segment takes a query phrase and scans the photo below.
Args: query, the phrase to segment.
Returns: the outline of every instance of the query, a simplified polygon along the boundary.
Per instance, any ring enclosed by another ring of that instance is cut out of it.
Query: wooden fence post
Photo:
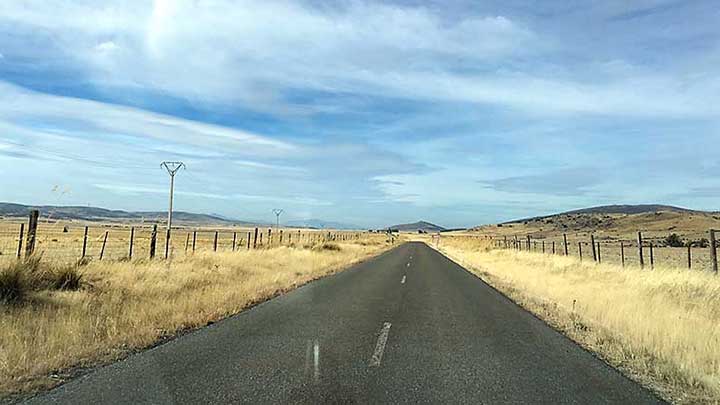
[[[542,253],[545,254],[545,242],[543,239],[542,244]]]
[[[283,241],[283,230],[280,230],[279,233],[279,244],[282,245]]]
[[[263,232],[260,232],[259,237],[259,245],[262,246],[263,244]]]
[[[580,261],[582,262],[583,258],[582,253],[582,242],[580,241],[578,241],[578,248]]]
[[[624,242],[622,241],[620,242],[621,256],[621,263],[622,267],[625,267],[625,257],[624,246]]]
[[[718,272],[717,248],[716,243],[715,230],[711,229],[709,233],[710,239],[710,249],[712,265],[712,271],[717,274]]]
[[[157,235],[157,224],[154,224],[151,232],[150,247],[150,259],[153,259],[155,256],[156,247]]]
[[[134,232],[134,227],[131,227],[129,241],[128,259],[132,259],[133,252]]]
[[[24,232],[24,223],[21,223],[20,226],[18,242],[17,255],[18,259],[22,257],[22,251]]]
[[[638,247],[638,251],[640,267],[644,269],[644,264],[643,247],[643,243],[642,236],[641,232],[638,232],[637,239]]]
[[[272,229],[270,228],[269,227],[268,232],[267,243],[270,245],[272,245]]]
[[[254,231],[253,249],[255,249],[257,248],[258,234],[258,228],[256,227]]]
[[[192,244],[192,252],[194,253],[196,249],[196,239],[197,231],[195,230],[193,231]]]
[[[531,240],[530,235],[527,235],[527,251],[530,251],[531,249]]]
[[[290,232],[288,232],[288,244],[291,244],[292,242],[292,233]]]
[[[84,229],[84,234],[82,247],[82,251],[81,258],[85,258],[86,254],[87,241],[88,237],[88,226],[85,226]]]
[[[552,241],[552,253],[553,255],[556,254],[555,241]]]
[[[654,254],[653,249],[653,245],[652,241],[649,245],[650,261],[651,269],[654,269]]]
[[[217,231],[215,231],[214,238],[213,246],[213,250],[214,252],[217,251],[218,240],[218,236],[219,232]]]
[[[568,256],[568,249],[567,236],[564,232],[563,236],[564,246],[564,250],[565,256]]]
[[[692,262],[691,247],[691,243],[688,243],[687,248],[687,259],[688,269],[691,269]]]
[[[248,251],[250,249],[251,237],[251,232],[248,232],[247,237],[247,247]]]
[[[234,252],[236,250],[236,246],[237,232],[233,232],[232,250]]]
[[[107,240],[109,231],[106,230],[104,236],[102,245],[99,257],[99,260],[102,260],[103,258]]]
[[[39,212],[38,210],[32,210],[29,215],[28,229],[26,239],[25,256],[28,257],[32,255],[34,251],[37,231]]]
[[[164,258],[167,259],[168,259],[169,255],[169,251],[171,240],[171,230],[169,227],[166,231],[166,236],[165,247]]]
[[[185,247],[184,251],[186,255],[189,247],[190,238],[190,234],[188,231],[186,234],[186,240]]]
[[[600,263],[601,263],[601,246],[600,242],[597,242],[597,262]]]
[[[593,260],[594,261],[598,262],[597,258],[596,247],[595,243],[594,234],[591,234],[591,243]]]

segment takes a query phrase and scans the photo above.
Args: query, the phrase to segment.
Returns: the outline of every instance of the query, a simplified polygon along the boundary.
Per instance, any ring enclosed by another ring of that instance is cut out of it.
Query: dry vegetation
[[[52,386],[71,374],[73,369],[118,359],[131,351],[150,346],[165,337],[174,335],[186,329],[200,327],[312,280],[332,273],[387,249],[388,245],[383,236],[365,235],[362,239],[345,243],[324,243],[302,246],[289,246],[233,252],[202,252],[170,261],[140,259],[136,261],[92,262],[74,266],[45,264],[41,261],[13,262],[0,267],[0,291],[4,301],[0,305],[0,396]]]
[[[545,254],[492,249],[487,241],[476,238],[443,236],[439,246],[443,252],[576,341],[641,383],[654,389],[667,399],[677,403],[720,403],[720,278],[707,272],[661,267],[653,271],[630,267],[624,269],[619,266],[580,261],[576,258]]]

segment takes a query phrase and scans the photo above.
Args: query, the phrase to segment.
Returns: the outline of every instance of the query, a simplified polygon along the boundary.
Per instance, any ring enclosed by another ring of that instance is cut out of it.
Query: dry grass
[[[669,268],[657,268],[653,271],[587,262],[582,263],[576,258],[506,250],[491,250],[487,243],[476,239],[448,237],[442,240],[440,249],[516,301],[633,378],[654,389],[667,399],[677,403],[720,403],[720,278],[709,273]]]
[[[76,292],[64,288],[76,278],[71,274],[56,272],[56,280],[66,281],[52,288],[27,288],[20,304],[0,304],[0,395],[53,386],[73,367],[92,365],[117,359],[136,349],[147,347],[165,337],[189,328],[195,328],[235,313],[253,304],[333,272],[385,250],[388,246],[383,239],[368,237],[354,243],[336,243],[330,248],[281,247],[237,252],[203,253],[169,262],[144,260],[133,262],[93,262],[79,268],[81,286]]]

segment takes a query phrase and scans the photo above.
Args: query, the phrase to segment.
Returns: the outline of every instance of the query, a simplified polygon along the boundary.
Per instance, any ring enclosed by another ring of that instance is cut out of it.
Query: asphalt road
[[[328,403],[618,403],[639,404],[660,402],[654,395],[633,383],[504,297],[472,274],[422,243],[407,243],[365,263],[313,283],[233,317],[91,373],[28,401],[32,403]]]

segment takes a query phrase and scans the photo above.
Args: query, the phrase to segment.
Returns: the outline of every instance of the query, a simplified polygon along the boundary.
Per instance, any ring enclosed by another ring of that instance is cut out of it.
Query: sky
[[[482,1],[158,0],[154,1],[4,0],[0,3],[0,201],[34,204],[88,205],[127,210],[166,210],[170,177],[159,167],[162,161],[183,161],[187,167],[176,176],[175,209],[259,221],[274,221],[273,208],[284,208],[283,221],[317,218],[375,228],[422,219],[448,227],[464,227],[602,204],[665,203],[706,210],[720,210],[720,8],[714,0]]]

